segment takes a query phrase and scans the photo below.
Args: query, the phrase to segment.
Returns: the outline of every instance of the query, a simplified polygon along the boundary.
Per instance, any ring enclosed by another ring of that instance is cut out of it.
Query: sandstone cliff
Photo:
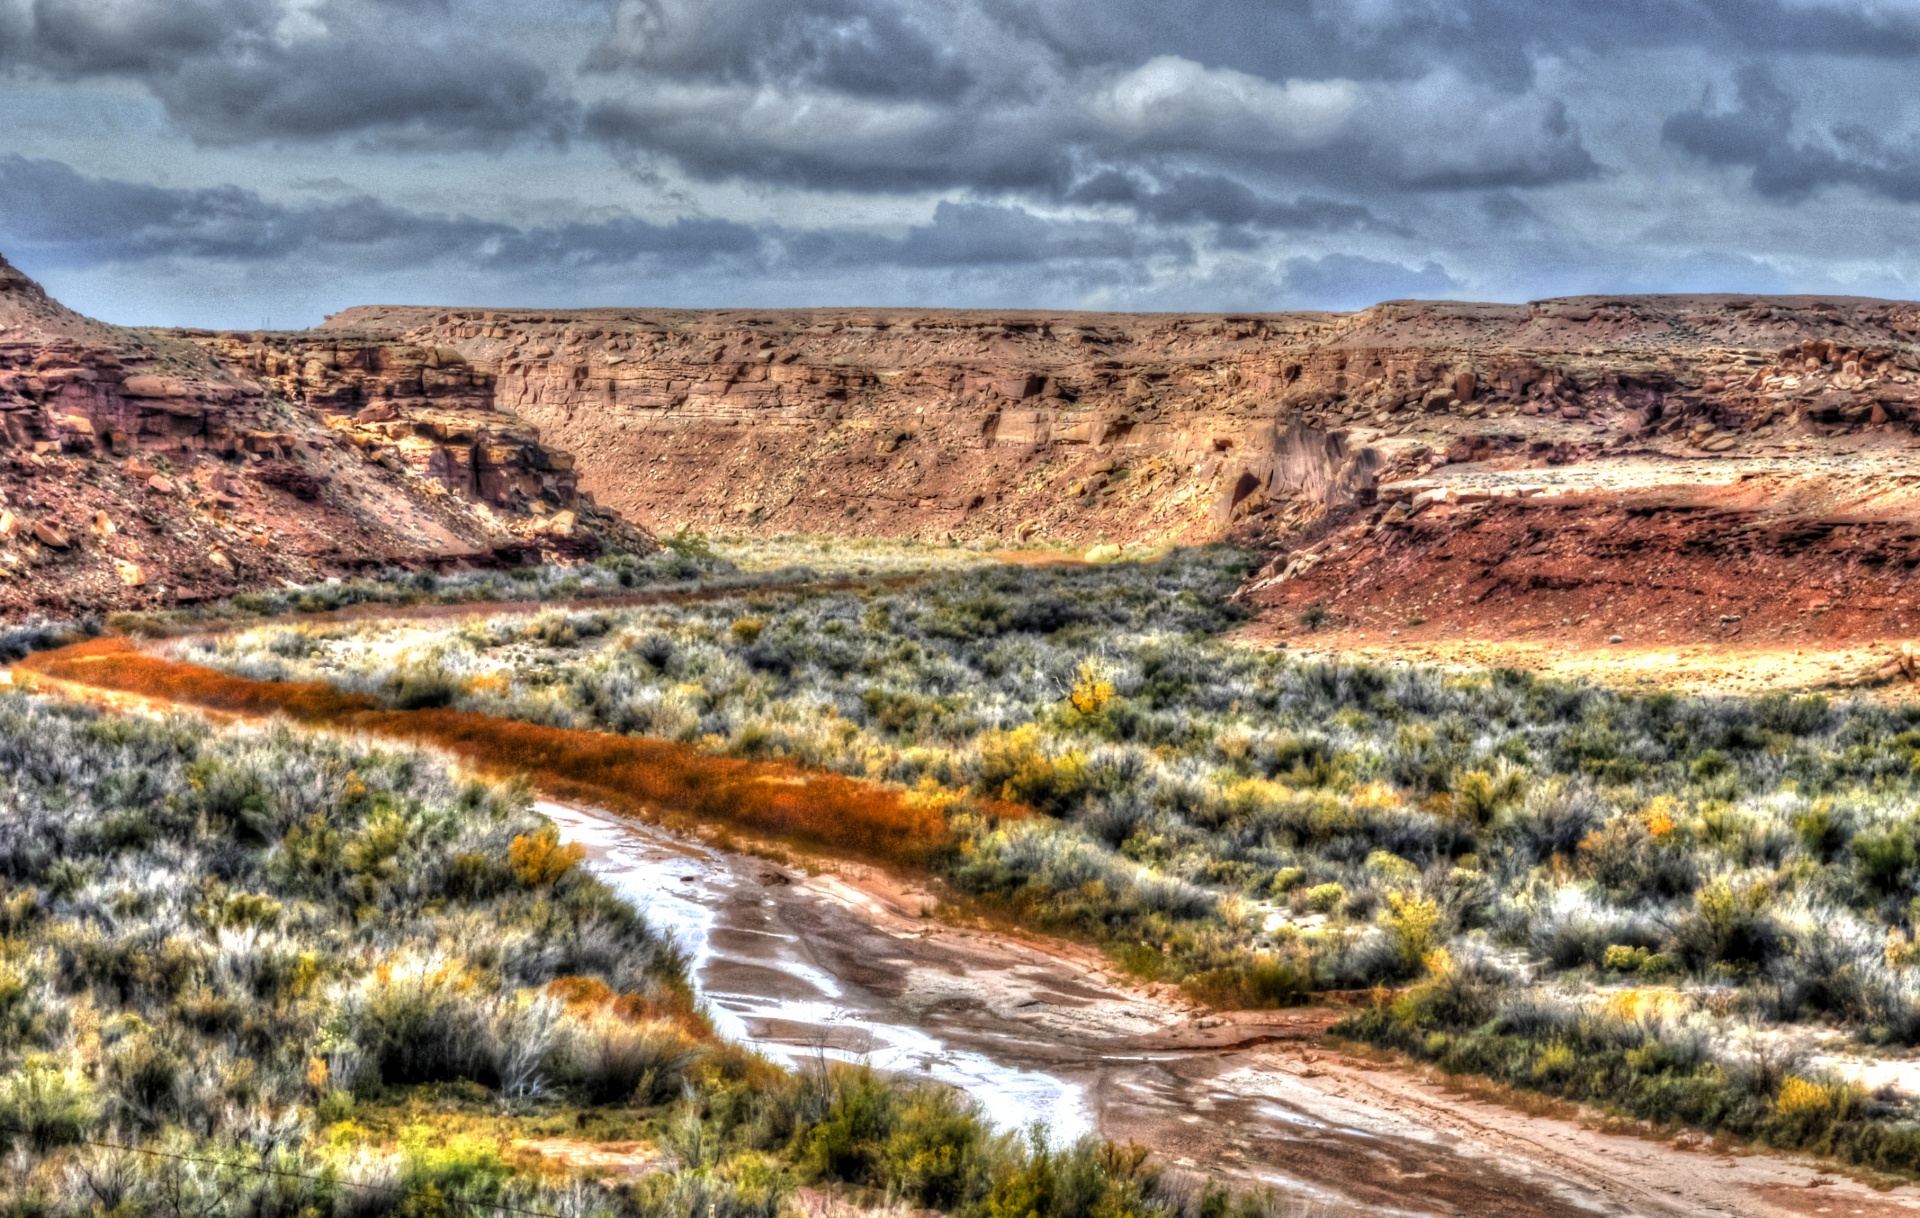
[[[0,259],[0,611],[62,613],[202,600],[266,581],[304,582],[393,563],[438,565],[526,560],[543,552],[591,550],[609,528],[627,545],[646,540],[575,501],[571,480],[529,476],[461,481],[410,468],[411,436],[370,440],[357,425],[332,427],[303,403],[275,390],[267,367],[226,350],[236,341],[121,329],[83,317],[51,300],[39,286]],[[512,461],[527,466],[565,464],[522,425],[501,429]]]
[[[1375,476],[1449,456],[1514,455],[1559,463],[1624,447],[1670,454],[1779,452],[1795,440],[1885,427],[1906,435],[1920,397],[1920,307],[1862,300],[1654,297],[1560,300],[1519,306],[1392,302],[1354,315],[1181,316],[841,310],[737,311],[591,310],[567,313],[363,307],[332,317],[321,330],[452,351],[492,383],[492,401],[578,454],[582,486],[610,505],[658,527],[762,527],[1010,538],[1022,525],[1054,537],[1194,540],[1279,506],[1306,484],[1360,493]],[[1305,465],[1301,426],[1337,438]]]
[[[577,455],[580,487],[650,527],[938,535],[1011,544],[1022,539],[1196,541],[1232,532],[1277,550],[1249,595],[1292,616],[1315,603],[1338,603],[1351,620],[1452,627],[1478,619],[1717,637],[1723,616],[1785,632],[1822,630],[1841,619],[1816,605],[1845,605],[1863,630],[1904,631],[1908,573],[1920,555],[1912,446],[1920,415],[1920,305],[1863,299],[1674,297],[1572,298],[1521,305],[1391,302],[1354,314],[1195,316],[903,310],[502,310],[363,307],[332,317],[313,337],[450,353],[486,383],[488,400]],[[1479,539],[1469,564],[1448,548],[1468,525]]]

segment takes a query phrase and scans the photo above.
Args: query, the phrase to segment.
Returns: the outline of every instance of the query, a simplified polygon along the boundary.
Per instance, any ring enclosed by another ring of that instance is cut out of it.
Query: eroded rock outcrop
[[[1273,552],[1246,595],[1288,622],[1319,604],[1368,629],[1474,630],[1485,623],[1672,641],[1721,638],[1731,617],[1749,632],[1798,638],[1830,628],[1898,634],[1920,619],[1908,581],[1920,562],[1920,484],[1911,474],[1920,417],[1920,305],[1853,298],[1667,296],[1560,299],[1519,306],[1395,301],[1349,315],[1178,316],[899,310],[350,310],[321,329],[456,352],[491,383],[494,402],[577,454],[581,487],[651,525],[943,536],[1018,545],[1030,539],[1196,541],[1231,534]]]
[[[512,415],[496,411],[493,375],[472,367],[457,350],[348,335],[208,335],[200,341],[227,366],[245,369],[280,395],[309,409],[363,452],[454,493],[500,508],[519,510],[541,503],[557,511],[579,507],[571,454],[542,445],[537,431]]]
[[[64,613],[198,601],[269,581],[305,582],[382,566],[509,562],[594,551],[608,536],[626,546],[648,546],[646,537],[576,499],[571,478],[549,470],[566,459],[545,449],[524,426],[489,413],[486,428],[447,431],[434,449],[479,448],[468,480],[412,465],[417,428],[370,443],[359,421],[334,426],[275,384],[281,370],[231,352],[235,339],[111,327],[63,308],[31,280],[0,259],[0,612]]]
[[[1286,535],[1341,504],[1365,504],[1371,484],[1471,460],[1556,466],[1640,454],[1740,459],[1805,443],[1895,444],[1911,434],[1920,388],[1920,307],[1882,301],[1731,297],[1642,297],[1557,300],[1522,306],[1395,302],[1350,315],[1183,316],[904,310],[539,311],[358,308],[331,319],[318,333],[378,335],[422,349],[454,351],[491,384],[494,403],[578,455],[582,488],[656,527],[809,529],[1011,540],[1026,532],[1067,539],[1198,540],[1231,529]]]

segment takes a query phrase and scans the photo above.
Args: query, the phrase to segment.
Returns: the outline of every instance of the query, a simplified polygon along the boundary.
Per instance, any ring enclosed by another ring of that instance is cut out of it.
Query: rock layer
[[[513,416],[496,410],[492,375],[473,368],[458,351],[368,338],[274,334],[205,336],[199,340],[227,366],[246,370],[281,396],[306,407],[362,451],[454,493],[499,508],[524,509],[541,503],[557,511],[576,507],[579,502],[571,454],[542,446],[538,432]]]
[[[1907,435],[1920,399],[1920,306],[1868,300],[1720,297],[1562,299],[1520,306],[1393,302],[1351,315],[1182,316],[891,310],[724,311],[590,310],[568,313],[363,307],[332,317],[321,330],[454,351],[492,381],[494,401],[580,456],[581,484],[605,502],[658,527],[815,529],[1010,538],[1023,531],[1068,539],[1198,540],[1249,519],[1279,522],[1302,496],[1362,501],[1371,482],[1439,461],[1474,457],[1564,463],[1621,452],[1746,454],[1805,437]]]
[[[542,553],[591,551],[609,531],[628,546],[649,544],[643,536],[577,502],[564,455],[547,450],[524,424],[490,413],[471,433],[450,430],[434,451],[468,448],[479,474],[464,482],[435,468],[433,452],[420,463],[415,433],[396,436],[352,421],[332,426],[277,384],[277,371],[236,338],[120,329],[77,315],[51,299],[33,282],[0,259],[0,612],[54,614],[199,601],[269,581],[307,582],[384,565],[519,562]],[[366,349],[386,359],[389,344]]]
[[[1491,618],[1561,630],[1561,621],[1673,639],[1722,637],[1724,614],[1785,634],[1835,628],[1896,633],[1907,628],[1908,576],[1920,554],[1920,496],[1906,475],[1920,418],[1920,305],[1855,298],[1671,296],[1551,300],[1524,305],[1393,302],[1350,315],[1191,316],[890,310],[546,311],[361,308],[331,318],[318,333],[453,351],[490,382],[493,406],[526,420],[578,455],[580,486],[640,521],[661,528],[911,534],[1013,543],[1032,538],[1193,542],[1231,533],[1277,551],[1248,594],[1288,619],[1322,602],[1358,621],[1424,621],[1457,630]],[[1817,584],[1853,608],[1836,616],[1803,590]]]

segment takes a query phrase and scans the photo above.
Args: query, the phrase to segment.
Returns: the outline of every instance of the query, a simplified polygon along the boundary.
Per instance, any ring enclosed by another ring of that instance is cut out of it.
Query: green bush
[[[57,1147],[75,1144],[88,1137],[98,1116],[97,1102],[92,1089],[78,1072],[41,1061],[30,1060],[17,1069],[0,1077],[0,1144],[9,1149],[19,1146],[41,1155]]]

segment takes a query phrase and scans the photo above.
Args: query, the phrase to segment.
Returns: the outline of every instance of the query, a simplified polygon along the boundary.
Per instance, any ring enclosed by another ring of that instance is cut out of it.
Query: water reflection
[[[822,968],[783,915],[794,902],[810,902],[814,917],[839,915],[849,936],[880,935],[850,913],[799,886],[764,884],[768,866],[683,841],[654,829],[545,800],[537,808],[555,822],[565,839],[583,845],[591,870],[677,941],[689,960],[691,975],[720,1035],[748,1044],[789,1067],[820,1059],[867,1063],[889,1072],[918,1074],[965,1090],[996,1126],[1012,1129],[1044,1121],[1056,1140],[1070,1140],[1094,1131],[1094,1120],[1084,1086],[1040,1071],[1012,1066],[981,1052],[957,1048],[927,1028],[907,1020],[887,998]]]

